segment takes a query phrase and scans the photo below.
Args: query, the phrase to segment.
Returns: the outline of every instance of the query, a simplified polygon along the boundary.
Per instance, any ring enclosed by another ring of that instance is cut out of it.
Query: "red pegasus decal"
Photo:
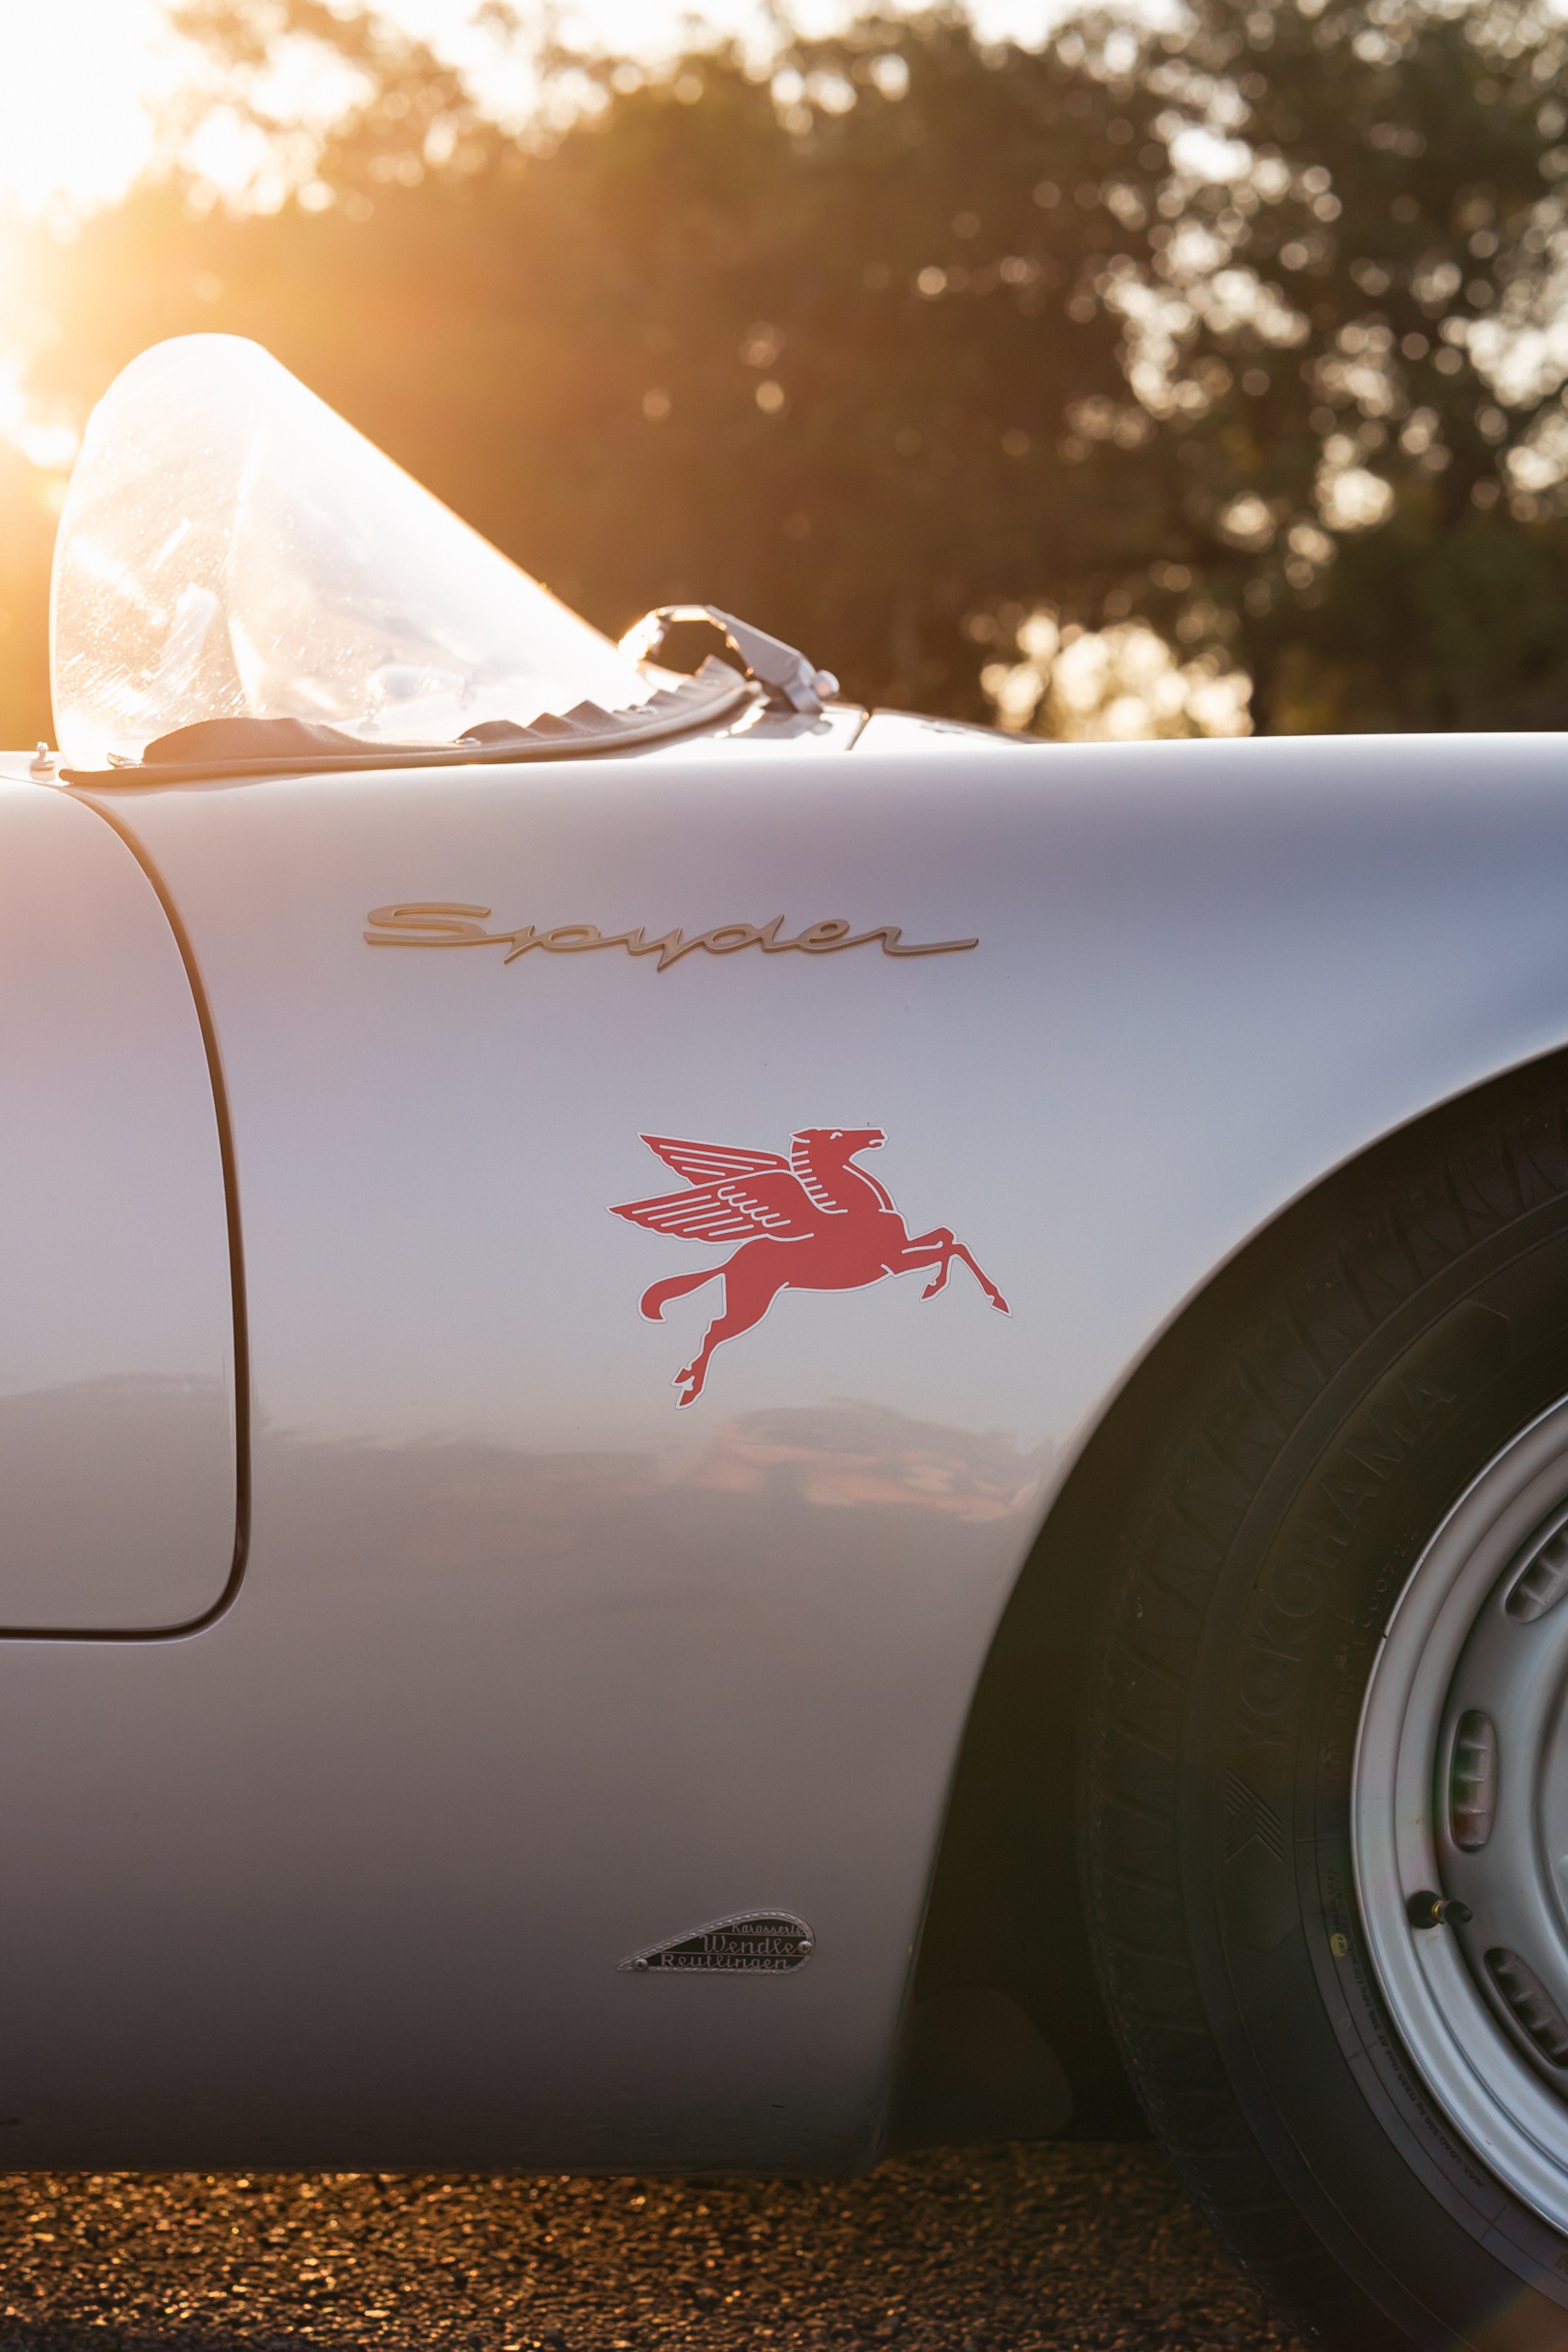
[[[660,1321],[665,1304],[722,1276],[725,1283],[725,1309],[710,1325],[696,1358],[674,1377],[683,1407],[700,1395],[714,1349],[756,1325],[782,1289],[843,1290],[863,1287],[908,1270],[937,1269],[922,1295],[928,1299],[946,1286],[954,1257],[967,1264],[997,1310],[1009,1312],[1006,1301],[964,1244],[944,1226],[912,1238],[886,1190],[852,1160],[886,1140],[882,1129],[803,1129],[794,1134],[788,1156],[649,1135],[640,1139],[687,1183],[683,1192],[615,1206],[610,1213],[661,1233],[695,1241],[744,1244],[724,1265],[657,1281],[642,1296],[641,1313]]]

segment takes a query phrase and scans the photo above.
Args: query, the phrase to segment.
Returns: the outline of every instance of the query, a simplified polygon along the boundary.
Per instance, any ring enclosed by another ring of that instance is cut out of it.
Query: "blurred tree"
[[[1034,610],[1090,629],[1144,616],[1179,646],[1195,711],[1203,657],[1253,672],[1258,721],[1280,728],[1568,724],[1568,421],[1558,395],[1567,373],[1561,28],[1518,8],[1427,12],[1395,0],[1197,0],[1182,33],[1156,37],[1100,17],[1068,26],[1041,53],[981,43],[961,14],[864,18],[837,40],[790,43],[768,79],[726,48],[648,74],[624,62],[546,55],[540,121],[523,138],[487,121],[457,76],[382,20],[316,0],[198,0],[183,16],[214,58],[221,100],[259,142],[250,209],[229,210],[201,185],[199,121],[173,123],[183,170],[37,254],[37,395],[82,404],[146,341],[202,327],[252,333],[524,563],[613,630],[656,601],[710,598],[801,643],[859,694],[981,717],[1012,669],[1035,664],[1038,690],[1011,692],[1013,713],[1061,711]],[[347,79],[341,120],[311,134],[275,111],[283,43],[327,45]],[[33,705],[0,724],[13,738],[47,724]]]
[[[1156,616],[1192,628],[1197,600],[1234,617],[1261,717],[1277,727],[1539,727],[1568,724],[1568,544],[1561,488],[1568,468],[1568,220],[1562,19],[1511,7],[1427,11],[1390,0],[1334,0],[1319,8],[1202,0],[1202,17],[1177,54],[1144,65],[1145,85],[1169,100],[1158,124],[1174,168],[1155,196],[1154,260],[1131,256],[1101,294],[1128,320],[1130,378],[1167,427],[1166,558],[1195,577]]]
[[[1143,433],[1116,358],[1123,323],[1080,289],[1112,233],[1100,209],[1071,199],[1111,170],[1125,125],[1106,119],[1075,68],[1050,53],[987,64],[961,18],[939,16],[918,26],[872,19],[769,84],[729,51],[684,59],[656,80],[609,64],[577,92],[602,101],[563,136],[532,152],[444,125],[433,170],[423,124],[371,99],[321,155],[319,169],[358,226],[353,304],[376,303],[381,332],[355,340],[384,381],[388,316],[400,316],[397,398],[420,381],[423,449],[393,429],[386,398],[357,385],[352,412],[567,595],[616,626],[653,603],[700,596],[746,612],[810,646],[859,691],[982,713],[976,654],[959,634],[966,616],[1061,579],[1103,591],[1139,551],[1145,496],[1124,466],[1064,468],[1055,449],[1067,404],[1095,394]],[[410,73],[407,55],[384,60],[394,94]],[[231,8],[200,12],[226,46]]]

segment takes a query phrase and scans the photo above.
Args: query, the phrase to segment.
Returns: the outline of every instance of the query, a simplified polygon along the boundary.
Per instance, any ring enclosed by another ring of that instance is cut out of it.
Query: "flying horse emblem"
[[[886,1140],[880,1129],[798,1130],[787,1156],[645,1134],[640,1139],[687,1183],[682,1192],[612,1207],[611,1213],[680,1239],[743,1244],[724,1264],[657,1281],[641,1297],[641,1314],[657,1322],[668,1302],[722,1277],[726,1299],[692,1362],[674,1376],[683,1407],[701,1394],[714,1349],[758,1324],[782,1289],[850,1290],[915,1269],[936,1269],[923,1294],[927,1299],[945,1287],[955,1257],[967,1265],[997,1310],[1009,1312],[1006,1301],[967,1247],[945,1226],[912,1237],[886,1190],[853,1160]]]

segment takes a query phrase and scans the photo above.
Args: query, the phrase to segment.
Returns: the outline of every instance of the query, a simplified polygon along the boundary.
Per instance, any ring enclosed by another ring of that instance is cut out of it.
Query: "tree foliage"
[[[36,237],[34,394],[79,412],[132,352],[161,335],[208,328],[253,334],[503,546],[604,625],[618,629],[653,603],[702,597],[799,641],[863,696],[977,717],[1039,607],[1088,629],[1144,615],[1180,649],[1249,669],[1257,723],[1284,730],[1568,724],[1568,453],[1563,33],[1525,6],[1420,8],[1397,0],[1197,0],[1179,34],[1082,17],[1039,51],[982,44],[961,13],[862,18],[840,38],[790,44],[768,79],[724,47],[648,76],[616,61],[547,57],[544,126],[512,135],[484,117],[457,75],[378,19],[307,0],[198,0],[183,18],[214,59],[224,102],[254,123],[275,182],[260,210],[208,203],[191,163],[59,244]],[[283,43],[327,43],[351,78],[352,103],[324,136],[268,112],[268,76]],[[40,731],[37,634],[5,732]],[[12,564],[0,595],[14,613],[35,595]]]

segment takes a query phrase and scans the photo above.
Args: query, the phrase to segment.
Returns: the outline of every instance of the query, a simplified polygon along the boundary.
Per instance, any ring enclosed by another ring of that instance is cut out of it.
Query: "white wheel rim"
[[[1520,2200],[1568,2235],[1568,2063],[1555,2064],[1501,1990],[1496,1962],[1523,1950],[1547,2005],[1568,2016],[1568,1599],[1528,1624],[1508,1615],[1505,1599],[1568,1513],[1568,1400],[1552,1409],[1496,1455],[1449,1514],[1412,1571],[1381,1644],[1364,1698],[1353,1776],[1352,1828],[1358,1899],[1381,1990],[1423,2083],[1466,2142]],[[1458,1717],[1490,1720],[1501,1752],[1494,1826],[1474,1853],[1457,1845],[1455,1824],[1472,1836],[1471,1816],[1455,1813],[1449,1774]],[[1468,1903],[1473,1916],[1461,1926],[1413,1927],[1406,1905],[1428,1890]]]

